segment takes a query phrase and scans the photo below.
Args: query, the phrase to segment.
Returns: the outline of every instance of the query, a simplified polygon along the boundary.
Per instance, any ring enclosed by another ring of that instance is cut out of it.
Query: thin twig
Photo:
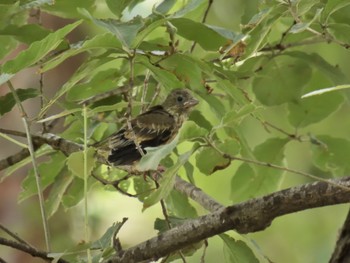
[[[133,53],[129,56],[129,60],[130,74],[129,81],[128,98],[128,105],[126,115],[127,113],[127,129],[130,133],[135,145],[141,156],[145,155],[140,145],[139,144],[131,123],[132,115],[132,102],[133,98],[132,93],[134,85],[134,67],[135,51],[133,51]]]
[[[0,225],[0,229],[2,230],[10,236],[21,243],[28,245],[30,244],[28,243],[21,238],[16,234],[11,231],[3,225],[1,223]]]
[[[202,19],[202,23],[206,23],[205,22],[209,13],[209,11],[212,5],[214,0],[208,0],[208,5],[206,9]],[[194,50],[195,46],[196,46],[197,42],[193,42],[192,46],[191,47],[190,52],[191,54]]]
[[[88,176],[89,178],[88,169],[88,133],[88,127],[87,120],[88,118],[87,107],[84,103],[83,107],[84,137],[83,157],[84,163],[83,171],[84,173],[84,230],[85,242],[89,242],[90,241],[89,232],[88,201]],[[90,263],[92,262],[90,247],[86,249],[87,257],[87,261]]]
[[[159,82],[156,87],[153,95],[147,108],[148,109],[150,105],[153,105],[156,99],[159,95],[160,91],[160,88],[161,86]]]
[[[204,240],[203,248],[203,252],[200,260],[200,263],[205,263],[205,257],[208,246],[208,241],[206,240],[208,239]]]
[[[149,80],[151,73],[150,75],[150,70],[147,70],[144,81],[144,87],[142,92],[141,103],[142,104],[140,113],[142,113],[146,111],[148,105],[147,105],[145,101],[146,99],[148,88]]]
[[[246,163],[250,163],[261,166],[272,168],[279,170],[305,176],[306,177],[319,181],[331,184],[333,184],[333,182],[328,180],[309,173],[304,172],[285,167],[270,163],[256,160],[248,159],[231,155],[221,151],[221,150],[217,148],[215,144],[208,139],[207,138],[207,143],[214,149],[224,157],[231,161],[238,160]],[[350,188],[346,186],[340,185],[335,184],[334,186],[341,188],[345,190],[350,191]]]
[[[11,247],[15,249],[19,250],[28,254],[34,257],[43,258],[41,259],[48,260],[53,260],[53,258],[48,256],[48,252],[42,251],[35,248],[27,244],[20,243],[12,240],[10,240],[0,237],[0,244],[6,246]],[[69,263],[69,262],[63,259],[59,259],[55,262],[60,263]]]
[[[27,140],[28,142],[28,147],[30,154],[32,162],[34,172],[36,180],[36,184],[38,193],[39,203],[41,212],[42,220],[44,231],[46,246],[47,250],[51,252],[50,237],[47,218],[44,205],[44,200],[41,183],[41,180],[39,172],[37,166],[35,155],[34,145],[32,139],[32,134],[31,136],[29,125],[27,121],[27,116],[22,104],[10,80],[9,82],[8,80],[7,84],[13,95],[17,105],[21,113],[22,120],[25,128]]]

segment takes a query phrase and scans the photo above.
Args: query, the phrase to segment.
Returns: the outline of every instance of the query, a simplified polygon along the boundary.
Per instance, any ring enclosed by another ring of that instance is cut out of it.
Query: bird
[[[108,162],[114,166],[134,166],[142,157],[142,155],[147,153],[146,147],[156,147],[170,143],[176,136],[179,130],[193,107],[197,105],[199,101],[193,97],[190,91],[185,88],[179,88],[171,91],[162,104],[154,106],[145,112],[135,117],[120,129],[98,144],[107,145],[109,149],[109,153],[107,158]]]

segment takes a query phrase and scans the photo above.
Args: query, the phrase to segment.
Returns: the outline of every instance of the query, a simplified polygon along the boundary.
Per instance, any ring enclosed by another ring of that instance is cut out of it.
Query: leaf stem
[[[83,152],[84,160],[84,208],[84,228],[85,242],[88,243],[90,238],[89,237],[89,233],[88,202],[88,175],[89,177],[88,170],[88,164],[87,160],[88,156],[88,145],[87,140],[88,142],[87,127],[87,107],[84,103],[83,108],[84,138],[84,148]],[[87,258],[89,263],[92,262],[90,247],[87,250]]]
[[[21,116],[24,126],[28,143],[28,149],[30,153],[32,163],[35,177],[38,194],[40,209],[42,220],[45,238],[46,247],[48,251],[51,251],[50,239],[50,235],[49,231],[48,222],[44,205],[44,200],[42,188],[41,183],[41,178],[38,170],[35,156],[35,152],[29,125],[27,119],[27,115],[15,90],[11,82],[12,81],[7,81],[8,86],[13,95],[17,105],[21,114]]]

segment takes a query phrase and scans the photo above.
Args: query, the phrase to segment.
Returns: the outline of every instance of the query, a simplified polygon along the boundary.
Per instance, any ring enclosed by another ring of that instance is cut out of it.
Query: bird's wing
[[[109,148],[114,149],[118,149],[126,147],[132,144],[136,141],[140,145],[145,147],[150,146],[157,146],[169,140],[171,136],[173,130],[175,126],[175,120],[173,116],[163,109],[165,108],[159,105],[152,108],[146,112],[138,116],[131,121],[132,132],[127,126],[122,129],[116,134],[110,138]]]

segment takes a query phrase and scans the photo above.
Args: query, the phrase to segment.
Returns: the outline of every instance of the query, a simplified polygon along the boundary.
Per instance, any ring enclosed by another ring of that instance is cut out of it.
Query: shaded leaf
[[[61,202],[64,194],[74,178],[71,174],[70,174],[65,173],[60,175],[56,178],[47,200],[45,201],[45,205],[47,216],[48,218],[55,214],[58,209]]]
[[[254,79],[253,84],[253,90],[259,101],[265,105],[269,106],[278,105],[299,99],[301,96],[301,90],[307,83],[310,80],[312,71],[309,65],[299,60],[294,60],[284,56],[280,57],[277,57],[265,66]]]
[[[12,109],[16,104],[16,102],[11,91],[5,95],[0,97],[0,116],[12,110]],[[17,89],[16,92],[21,102],[31,98],[34,98],[40,95],[39,91],[36,89],[29,88],[27,89]],[[12,77],[11,76],[10,74],[7,78],[8,78]],[[4,81],[6,78],[6,76],[4,76]]]
[[[335,23],[334,24],[330,24],[327,26],[327,30],[333,37],[339,41],[346,43],[350,43],[350,35],[347,33],[350,32],[350,26],[349,24],[345,24]]]
[[[331,172],[335,176],[343,176],[350,173],[350,165],[348,156],[350,152],[350,141],[342,138],[337,138],[326,135],[317,136],[317,138],[322,144],[312,146],[313,159],[313,163],[320,169],[324,171]]]
[[[329,18],[333,13],[342,8],[350,4],[350,2],[346,0],[328,0],[323,11],[321,15],[321,22],[326,23],[327,23]]]
[[[62,153],[57,153],[51,157],[51,160],[47,162],[44,162],[38,165],[38,170],[41,180],[41,186],[43,190],[54,182],[55,179],[60,173],[65,166],[66,158]],[[38,188],[37,190],[36,178],[32,169],[28,176],[23,180],[22,185],[22,190],[18,197],[18,202],[21,202],[32,196],[37,194]]]
[[[224,253],[225,261],[228,263],[258,263],[260,262],[256,257],[252,250],[251,249],[244,241],[240,240],[236,240],[229,236],[225,234],[221,234],[219,235],[222,240],[223,240],[224,244]]]
[[[284,171],[268,167],[260,166],[256,164],[251,164],[243,163],[238,169],[231,182],[231,197],[234,202],[238,202],[276,191],[280,186],[283,179],[283,175]],[[288,142],[289,139],[271,138],[256,147],[253,152],[254,156],[259,161],[279,165],[283,163],[285,146]]]

